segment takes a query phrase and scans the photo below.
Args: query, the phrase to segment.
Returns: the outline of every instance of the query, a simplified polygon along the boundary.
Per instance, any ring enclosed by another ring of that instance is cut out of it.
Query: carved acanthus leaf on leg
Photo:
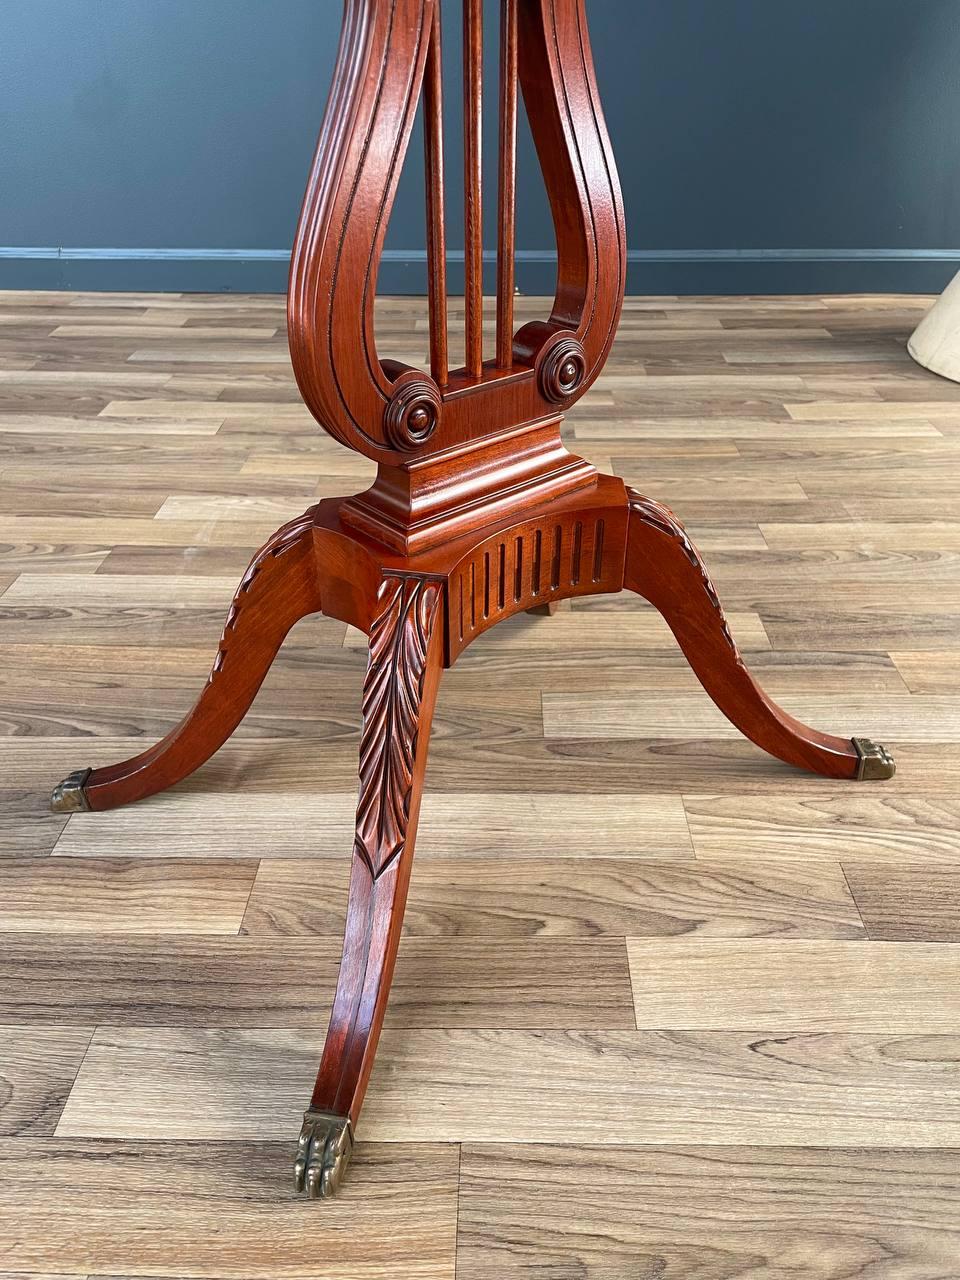
[[[786,762],[831,777],[880,780],[892,777],[896,769],[890,753],[868,739],[841,737],[821,732],[802,723],[770,699],[751,675],[733,639],[716,590],[699,553],[678,519],[665,505],[627,489],[630,517],[624,584],[652,603],[667,621],[699,680],[722,713],[758,746]]]
[[[333,1011],[310,1109],[306,1114],[295,1165],[295,1186],[317,1199],[334,1195],[352,1151],[353,1132],[371,1069],[395,961],[412,858],[431,718],[443,656],[442,580],[390,572],[379,585],[376,616],[370,630],[368,666],[364,684],[358,810],[344,948]]]
[[[700,555],[680,521],[666,505],[628,488],[627,492],[630,510],[641,522],[659,530],[678,542],[685,556],[699,572],[704,590],[717,614],[724,638],[734,653],[738,664],[744,665],[738,648],[733,638],[717,591],[705,567]]]
[[[212,683],[222,671],[227,658],[231,636],[235,632],[241,612],[251,587],[258,576],[276,560],[299,543],[305,536],[309,536],[315,525],[317,507],[311,507],[302,515],[282,525],[257,552],[246,569],[235,594],[226,619],[212,668],[208,677],[208,683]]]
[[[321,610],[317,532],[318,505],[278,529],[252,559],[233,597],[207,683],[191,710],[162,740],[134,756],[110,765],[76,771],[59,783],[51,795],[51,808],[59,813],[107,809],[142,799],[175,784],[205,762],[229,736],[246,713],[287,631],[301,618]]]
[[[381,610],[372,627],[369,643],[369,657],[363,695],[363,725],[360,748],[360,779],[355,850],[375,881],[402,853],[406,835],[429,638],[436,621],[442,590],[440,582],[424,578],[391,576],[384,579],[380,593]]]

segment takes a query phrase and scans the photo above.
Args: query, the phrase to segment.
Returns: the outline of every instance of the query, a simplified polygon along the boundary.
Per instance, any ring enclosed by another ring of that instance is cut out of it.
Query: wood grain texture
[[[344,1198],[319,1210],[336,1247],[334,1275],[453,1276],[458,1144],[462,1144],[460,1277],[513,1274],[683,1276],[910,1273],[954,1279],[956,1267],[956,931],[959,532],[954,517],[960,393],[944,394],[901,348],[926,305],[924,298],[630,299],[607,373],[566,421],[565,437],[593,463],[670,494],[705,557],[751,667],[777,699],[850,731],[889,731],[901,772],[885,790],[835,789],[789,769],[707,722],[710,707],[656,614],[625,593],[506,622],[478,640],[444,679],[396,989]],[[0,322],[20,349],[45,324],[43,363],[0,380],[0,577],[4,582],[0,684],[1,851],[23,871],[28,928],[2,939],[0,1060],[18,1140],[3,1147],[7,1273],[191,1277],[324,1274],[315,1207],[286,1204],[289,1144],[313,1074],[336,974],[352,828],[364,650],[341,647],[346,628],[325,618],[299,625],[238,736],[177,789],[131,810],[63,817],[43,812],[50,783],[82,764],[105,765],[152,740],[186,710],[206,675],[236,579],[280,516],[304,510],[320,483],[347,492],[365,466],[319,433],[284,362],[283,300],[265,297],[2,294]],[[427,355],[427,312],[419,299],[381,300],[376,331],[384,349]],[[92,1028],[99,1037],[57,1139],[51,1129]],[[277,362],[179,359],[195,340],[204,356],[220,339],[234,357],[276,349]],[[142,493],[165,515],[106,514]],[[27,507],[17,490],[58,495],[60,513]],[[174,937],[177,926],[239,930],[247,937]],[[517,324],[537,319],[542,300],[517,298]],[[56,1185],[67,1228],[49,1230]],[[69,883],[46,862],[85,864]],[[231,1254],[213,1233],[226,1222],[238,1244]],[[248,910],[239,890],[260,863]],[[451,329],[462,325],[462,302],[450,299]],[[109,1126],[140,1136],[115,1144]],[[166,360],[129,363],[150,349]]]
[[[5,787],[0,790],[0,856],[34,857],[51,853],[65,828],[67,821],[65,817],[48,813],[33,790],[23,790]]]
[[[614,645],[595,648],[590,642],[592,627],[585,624],[582,647],[551,646],[549,678],[544,681],[544,692],[594,692],[598,690],[630,692],[693,693],[700,691],[699,681],[677,647],[647,650],[623,645],[623,632],[615,633]],[[906,682],[891,658],[883,653],[790,652],[752,649],[749,664],[769,693],[779,698],[799,692],[848,693],[852,685],[865,692],[908,693]],[[444,705],[466,691],[472,695],[493,685],[517,697],[543,677],[543,655],[533,646],[509,644],[501,648],[496,630],[487,644],[471,647],[445,680]],[[601,629],[610,613],[595,614]],[[630,618],[646,617],[632,612]]]
[[[419,838],[419,860],[483,856],[501,861],[543,854],[577,859],[606,856],[684,860],[693,856],[682,800],[674,796],[598,795],[588,807],[579,798],[532,791],[507,793],[490,790],[481,792],[429,792],[425,800]],[[172,795],[148,807],[128,809],[71,824],[55,846],[57,856],[123,855],[132,856],[191,856],[192,841],[201,842],[208,855],[221,857],[331,859],[342,865],[344,848],[353,842],[357,796],[355,790],[303,796],[296,801],[300,822],[312,830],[313,842],[304,844],[301,825],[289,824],[289,793],[283,788],[260,794],[218,794],[205,788],[197,793]]]
[[[821,780],[805,776],[760,753],[748,742],[731,739],[560,740],[547,744],[525,714],[520,717],[489,712],[490,738],[477,739],[477,713],[437,718],[447,735],[435,737],[430,766],[430,783],[449,789],[463,785],[465,772],[472,769],[476,785],[489,786],[491,791],[517,794],[538,784],[546,772],[552,784],[568,794],[588,797],[594,794],[660,796],[716,794],[719,787],[737,795],[769,796],[774,785],[785,798],[822,794]],[[275,733],[239,738],[225,745],[199,772],[168,797],[208,795],[219,790],[268,794],[283,788],[297,798],[326,784],[342,792],[355,785],[357,726],[336,725],[336,732],[328,735],[322,722],[320,734],[310,735],[312,771],[304,775],[302,733],[278,738]],[[0,760],[13,787],[32,787],[28,805],[38,815],[45,813],[49,778],[77,766],[79,736],[84,736],[80,755],[92,764],[109,762],[130,749],[129,737],[91,737],[85,728],[64,727],[69,717],[62,708],[44,718],[45,730],[41,736],[0,739]],[[898,747],[902,768],[911,771],[911,797],[954,799],[960,786],[960,756],[941,744],[904,744]],[[640,836],[656,859],[657,831],[644,825]],[[209,856],[223,855],[224,844],[218,841]],[[83,823],[69,823],[65,831],[79,829]]]
[[[677,1145],[697,1140],[721,1149],[729,1143],[924,1148],[960,1145],[960,1109],[954,1079],[958,1035],[792,1032],[771,1022],[754,1031],[508,1030],[385,1028],[364,1112],[364,1130],[371,1141],[471,1141],[494,1144],[554,1142],[568,1145],[569,1153],[603,1135],[611,1147],[633,1143]],[[280,1138],[303,1104],[323,1029],[210,1029],[106,1027],[97,1030],[57,1128],[57,1136],[243,1140]]]
[[[597,857],[582,866],[577,860],[544,857],[492,863],[488,858],[421,862],[416,871],[404,926],[407,935],[441,937],[519,937],[674,936],[688,934],[727,937],[779,936],[857,938],[865,931],[840,867],[736,862],[684,866]],[[347,873],[342,864],[264,860],[250,896],[242,927],[244,935],[277,937],[337,935],[343,928]]]
[[[943,866],[909,865],[901,862],[891,865],[844,861],[844,873],[869,936],[877,940],[960,943],[960,872],[955,865]]]
[[[663,618],[652,610],[636,611],[588,611],[560,610],[552,621],[550,635],[552,645],[561,650],[571,648],[582,650],[595,647],[602,650],[612,648],[669,650],[674,642]],[[505,621],[492,632],[486,646],[498,650],[534,648],[541,653],[544,640],[543,628],[535,618],[524,615]],[[745,650],[764,650],[769,648],[769,642],[760,619],[755,613],[732,614],[731,623],[736,626]],[[362,641],[353,630],[347,637],[347,644],[359,645]]]
[[[629,698],[602,693],[544,694],[544,726],[548,738],[638,738],[693,736],[731,736],[739,732],[705,696],[677,695],[668,702],[637,696]],[[960,742],[960,698],[908,696],[877,699],[824,695],[786,695],[781,701],[788,712],[813,723],[846,720],[858,724],[866,713],[874,727],[874,732],[892,742],[913,741]]]
[[[951,694],[957,687],[957,672],[960,667],[960,650],[947,651],[893,652],[891,657],[910,691],[917,694]]]
[[[856,943],[825,941],[748,942],[675,939],[668,943],[631,938],[628,942],[638,1027],[712,1028],[719,1025],[743,1030],[773,1023],[786,1029],[831,1030],[846,1028],[875,1032],[931,1033],[960,1031],[960,1007],[954,994],[960,974],[960,948],[911,942],[866,948]]]
[[[64,937],[53,954],[43,934],[8,935],[3,939],[5,984],[0,994],[0,1017],[9,1022],[38,1023],[244,1027],[323,1026],[328,1018],[341,950],[340,934],[312,939],[306,947],[297,937],[162,938],[115,937],[105,933],[96,937]],[[454,948],[439,938],[409,938],[401,953],[386,1023],[399,1026],[633,1027],[633,1000],[623,937],[563,938],[474,938],[461,940]]]
[[[700,1280],[785,1280],[798,1275],[834,1280],[878,1274],[948,1278],[960,1248],[960,1194],[954,1153],[758,1148],[749,1147],[652,1149],[591,1146],[580,1150],[574,1163],[565,1147],[508,1146],[496,1152],[486,1146],[466,1143],[462,1151],[457,1280],[519,1280],[532,1274],[586,1280],[685,1280],[694,1275]]]
[[[0,1025],[0,1137],[48,1137],[53,1134],[93,1033],[93,1027],[52,1027]]]
[[[110,859],[0,859],[0,932],[124,934],[236,934],[257,872],[255,861],[206,862],[198,860]]]
[[[707,860],[732,856],[751,858],[794,857],[851,865],[862,859],[895,865],[905,861],[954,866],[960,851],[960,806],[950,797],[933,800],[895,794],[859,794],[843,804],[820,788],[812,788],[803,796],[771,798],[737,795],[684,796],[684,804],[697,858]]]
[[[288,1143],[241,1142],[173,1143],[56,1141],[40,1145],[21,1138],[0,1143],[0,1256],[34,1274],[68,1267],[69,1275],[199,1277],[210,1280],[336,1278],[348,1275],[368,1280],[454,1280],[458,1153],[456,1148],[415,1143],[399,1148],[367,1144],[354,1157],[349,1187],[324,1216],[324,1248],[318,1248],[316,1206],[295,1200],[290,1176]],[[417,1214],[410,1214],[408,1200],[391,1194],[398,1158],[405,1169],[405,1190],[416,1199]],[[58,1230],[50,1230],[49,1187],[55,1184],[63,1191]]]

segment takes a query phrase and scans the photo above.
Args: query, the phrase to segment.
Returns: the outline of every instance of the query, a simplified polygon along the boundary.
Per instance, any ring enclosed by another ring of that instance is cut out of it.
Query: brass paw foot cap
[[[296,1190],[307,1194],[311,1198],[332,1198],[337,1192],[352,1154],[353,1146],[353,1133],[349,1118],[322,1111],[309,1110],[304,1113],[304,1121],[299,1140],[294,1172]]]
[[[853,738],[852,741],[859,758],[857,781],[872,780],[885,780],[894,776],[896,769],[895,760],[883,746],[865,738]]]
[[[88,811],[90,807],[84,788],[92,770],[88,769],[75,771],[57,785],[52,792],[50,803],[51,811],[58,813],[67,813],[79,811]]]

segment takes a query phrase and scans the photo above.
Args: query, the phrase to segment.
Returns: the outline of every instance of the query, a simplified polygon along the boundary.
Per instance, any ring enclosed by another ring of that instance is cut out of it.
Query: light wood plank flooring
[[[63,818],[45,811],[47,792],[68,771],[124,758],[164,733],[189,706],[207,673],[230,596],[252,550],[317,497],[362,488],[372,468],[325,437],[300,404],[287,359],[279,297],[6,293],[0,309],[0,1278],[88,1276],[215,1280],[788,1280],[958,1280],[960,1249],[960,388],[913,366],[903,347],[928,298],[629,299],[609,370],[566,423],[571,445],[677,511],[705,552],[746,658],[774,697],[828,731],[881,737],[898,755],[899,776],[886,786],[835,785],[788,769],[734,735],[702,693],[657,615],[632,596],[580,600],[550,618],[520,617],[485,635],[443,679],[404,944],[355,1161],[339,1201],[321,1206],[296,1199],[289,1184],[292,1148],[317,1062],[336,977],[355,789],[363,639],[329,618],[298,625],[243,727],[206,768],[172,792],[121,812]],[[378,320],[383,353],[421,364],[427,336],[420,300],[383,299]]]

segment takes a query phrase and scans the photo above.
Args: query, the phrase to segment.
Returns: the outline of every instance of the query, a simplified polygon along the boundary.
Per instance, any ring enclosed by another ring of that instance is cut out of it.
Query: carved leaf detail
[[[383,581],[380,594],[382,608],[372,627],[369,643],[369,657],[362,702],[363,722],[360,749],[360,788],[354,851],[375,880],[403,853],[408,826],[428,648],[439,614],[441,587],[438,581],[390,576]]]
[[[308,511],[280,527],[256,553],[245,571],[227,615],[217,652],[208,680],[209,685],[222,671],[226,661],[231,634],[235,631],[246,598],[254,581],[266,567],[294,546],[314,528],[317,507],[311,507]]]
[[[635,491],[628,489],[628,499],[631,512],[643,523],[665,534],[678,542],[686,558],[698,570],[703,588],[712,606],[717,613],[725,641],[733,651],[739,665],[743,665],[741,656],[732,635],[716,589],[697,550],[679,520],[665,504],[639,494]]]

